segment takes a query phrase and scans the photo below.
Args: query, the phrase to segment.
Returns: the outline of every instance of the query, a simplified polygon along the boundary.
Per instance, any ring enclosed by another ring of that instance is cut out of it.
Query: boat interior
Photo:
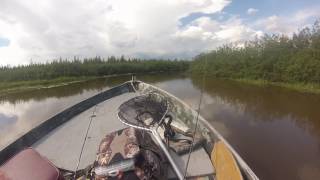
[[[18,179],[154,179],[217,179],[221,180],[228,179],[258,179],[248,166],[220,134],[205,120],[186,104],[172,95],[158,88],[143,82],[132,80],[88,99],[64,111],[40,125],[1,151],[0,165],[0,179],[7,176],[13,180]],[[166,102],[165,109],[157,109],[155,105],[148,103],[150,98],[155,98],[157,102]],[[143,119],[143,125],[138,122],[130,122],[131,115],[133,120],[137,121],[137,115]],[[146,122],[156,117],[160,118],[155,122]],[[150,115],[151,110],[157,116]],[[168,154],[164,151],[163,146],[167,150]],[[133,109],[139,106],[139,110]],[[38,170],[42,172],[37,175]]]

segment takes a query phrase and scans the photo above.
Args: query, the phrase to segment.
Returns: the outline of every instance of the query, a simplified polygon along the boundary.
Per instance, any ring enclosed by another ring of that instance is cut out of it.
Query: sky
[[[199,53],[214,49],[226,43],[240,43],[261,36],[265,33],[278,33],[290,35],[303,27],[312,25],[314,21],[320,18],[320,4],[318,0],[191,0],[84,0],[0,0],[0,65],[16,65],[51,61],[60,57],[65,58],[77,57],[81,58],[98,56],[106,57],[110,55],[143,58],[167,58],[190,59]]]

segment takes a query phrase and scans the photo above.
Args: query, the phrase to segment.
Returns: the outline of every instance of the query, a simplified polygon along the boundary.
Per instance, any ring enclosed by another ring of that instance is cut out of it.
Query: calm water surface
[[[207,79],[205,85],[203,102],[201,108],[201,114],[220,131],[261,179],[289,180],[304,179],[309,180],[320,179],[320,95],[305,94],[281,88],[269,86],[261,87],[223,80]],[[83,83],[79,83],[61,87],[37,90],[8,95],[0,98],[0,149],[35,126],[66,108],[99,92],[110,88],[129,79],[129,77],[112,77],[114,78],[98,79]],[[197,107],[199,100],[201,83],[200,79],[176,75],[149,75],[147,76],[138,76],[138,78],[164,89],[180,98],[193,107]]]

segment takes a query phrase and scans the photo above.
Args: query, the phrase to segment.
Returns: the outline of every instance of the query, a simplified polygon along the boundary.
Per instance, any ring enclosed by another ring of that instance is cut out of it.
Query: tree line
[[[259,80],[264,80],[272,82],[303,83],[320,83],[320,21],[318,20],[311,26],[302,29],[290,36],[279,34],[270,35],[266,34],[264,36],[251,41],[248,41],[241,45],[237,44],[228,44],[210,52],[201,54],[195,57],[191,67],[192,74],[198,74],[207,73],[207,75],[220,78]]]
[[[88,58],[82,59],[74,58],[73,60],[63,59],[56,60],[51,62],[43,63],[32,63],[28,65],[13,66],[13,67],[8,66],[4,66],[0,67],[0,81],[4,81],[8,82],[15,81],[42,80],[48,80],[63,77],[95,76],[99,76],[119,74],[134,73],[164,72],[177,72],[186,71],[189,67],[190,61],[176,60],[150,59],[151,60],[131,59],[127,59],[123,56],[119,57],[112,56],[105,59],[100,57]]]

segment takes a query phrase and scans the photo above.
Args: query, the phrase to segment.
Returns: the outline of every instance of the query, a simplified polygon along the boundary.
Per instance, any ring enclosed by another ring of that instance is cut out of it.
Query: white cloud
[[[279,33],[288,34],[295,30],[295,25],[291,23],[288,22],[285,18],[274,15],[258,21],[258,25],[261,26],[263,26],[265,30],[274,33]]]
[[[179,30],[179,19],[195,12],[214,13],[221,11],[224,7],[230,3],[229,0],[140,0],[133,1],[131,0],[94,0],[89,2],[84,0],[72,0],[68,1],[60,0],[48,0],[40,1],[32,0],[28,1],[20,0],[2,0],[0,8],[0,36],[10,39],[10,46],[0,48],[0,64],[8,64],[29,63],[31,58],[34,62],[41,61],[45,61],[53,58],[78,56],[80,57],[100,55],[100,56],[117,55],[123,54],[129,56],[173,56],[191,53],[184,51],[181,44],[174,44],[178,42],[173,35]]]
[[[273,15],[256,21],[255,26],[257,28],[262,29],[266,32],[271,33],[277,33],[290,35],[298,30],[302,28],[310,25],[315,21],[316,17],[320,17],[320,11],[316,8],[308,8],[310,9],[305,9],[301,10],[289,15],[285,16]]]
[[[207,17],[202,17],[195,20],[183,29],[176,32],[175,36],[181,39],[181,44],[184,44],[184,48],[192,49],[198,52],[208,49],[212,49],[227,43],[233,42],[240,43],[246,40],[254,38],[256,36],[260,36],[261,32],[250,28],[243,24],[241,20],[237,17],[233,17],[228,20],[224,22],[215,21]]]
[[[239,17],[232,17],[228,19],[213,19],[201,17],[181,27],[180,19],[193,13],[200,12],[208,14],[222,13],[223,9],[229,4],[231,0],[108,0],[94,0],[90,1],[84,0],[31,0],[27,1],[21,0],[1,0],[0,13],[0,37],[11,40],[9,46],[0,48],[0,64],[17,64],[33,62],[46,61],[59,57],[70,58],[74,56],[83,57],[119,55],[142,57],[172,57],[189,58],[207,49],[211,49],[226,43],[245,40],[263,33],[259,30],[272,30],[286,32],[296,28],[294,24],[282,25],[288,20],[277,16],[263,19],[251,26],[246,25]],[[295,19],[300,19],[301,22],[315,13],[301,11],[295,15]]]
[[[259,10],[254,8],[250,8],[247,10],[247,14],[250,15],[255,15]]]

